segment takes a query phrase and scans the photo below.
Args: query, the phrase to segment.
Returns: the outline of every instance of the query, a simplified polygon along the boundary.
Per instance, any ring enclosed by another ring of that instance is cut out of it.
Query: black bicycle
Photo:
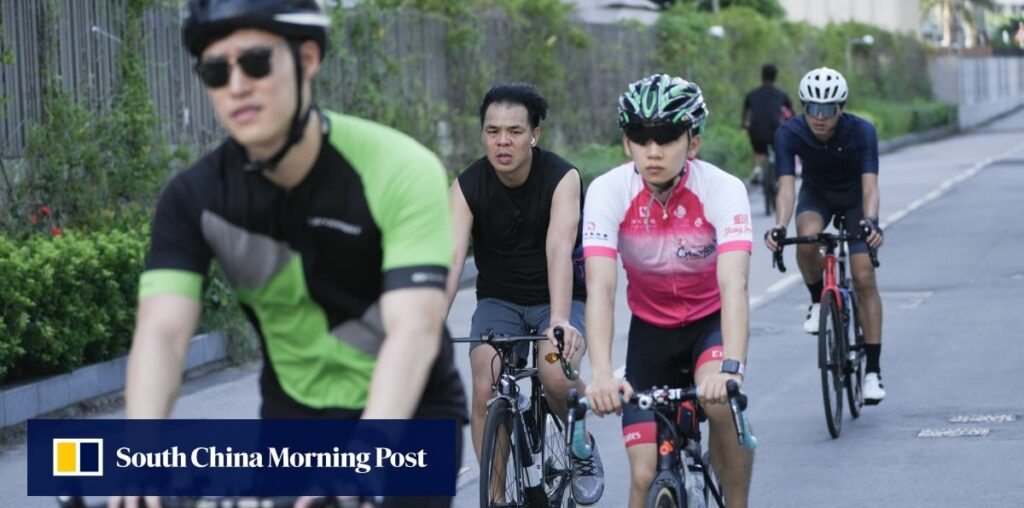
[[[865,225],[861,233],[854,235],[848,234],[845,228],[845,216],[837,213],[833,222],[838,234],[823,232],[815,236],[785,238],[782,230],[772,230],[772,238],[780,246],[773,254],[773,266],[783,272],[787,271],[783,261],[782,252],[784,245],[801,244],[815,244],[824,248],[824,288],[822,292],[818,332],[819,342],[818,363],[821,375],[824,409],[829,432],[832,438],[837,438],[841,431],[843,403],[842,393],[845,386],[851,418],[858,418],[864,402],[862,388],[866,359],[863,333],[852,279],[847,276],[847,242],[864,239],[873,231],[870,226]],[[873,266],[878,267],[877,251],[869,246],[869,255]]]
[[[673,388],[663,387],[635,393],[626,403],[634,405],[641,409],[654,411],[657,430],[658,458],[657,473],[649,488],[645,504],[649,508],[685,508],[690,495],[700,496],[696,506],[706,506],[711,498],[721,507],[725,507],[725,497],[707,453],[702,453],[699,422],[705,419],[699,404],[697,387]],[[568,424],[570,428],[566,443],[570,453],[580,459],[589,458],[593,451],[582,438],[586,434],[584,418],[590,408],[588,400],[573,389],[569,393]],[[757,445],[745,413],[747,398],[739,389],[735,381],[730,380],[727,384],[729,404],[740,445],[753,451]]]
[[[500,365],[493,379],[494,398],[489,401],[484,429],[480,466],[480,506],[485,508],[574,507],[575,502],[571,495],[572,465],[565,450],[566,428],[560,418],[551,410],[540,382],[538,370],[538,342],[549,340],[544,335],[509,336],[486,330],[478,337],[455,338],[454,342],[482,342],[495,348]],[[573,381],[580,376],[562,355],[564,344],[564,331],[557,326],[554,330],[558,353],[549,353],[544,359],[549,363],[559,362],[566,377]],[[515,345],[524,341],[532,342],[532,361],[529,366],[514,353]],[[530,379],[529,396],[522,395],[518,380]]]

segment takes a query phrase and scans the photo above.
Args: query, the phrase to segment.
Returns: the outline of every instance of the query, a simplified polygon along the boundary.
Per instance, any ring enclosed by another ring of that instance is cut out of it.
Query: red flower
[[[46,217],[50,217],[52,212],[51,211],[50,206],[49,208],[47,205],[43,205],[39,207],[39,211],[42,215]]]
[[[30,224],[35,225],[39,223],[39,217],[34,214],[30,214],[28,217],[28,222],[29,220]]]
[[[50,231],[51,235],[55,237],[63,236],[63,232],[60,227],[56,226],[52,226],[49,231]]]

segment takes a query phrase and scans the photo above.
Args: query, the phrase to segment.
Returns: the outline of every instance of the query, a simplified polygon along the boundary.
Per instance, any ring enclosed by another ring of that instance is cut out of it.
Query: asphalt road
[[[1019,204],[1024,194],[1024,112],[1019,112],[984,128],[935,142],[905,148],[882,158],[880,178],[883,222],[887,232],[878,279],[885,307],[882,372],[888,395],[880,406],[865,408],[859,420],[844,419],[841,438],[830,439],[823,417],[815,338],[800,331],[809,295],[797,276],[791,251],[786,275],[771,270],[769,252],[756,240],[749,283],[753,310],[746,390],[752,399],[749,414],[759,440],[752,487],[752,506],[967,506],[1024,507],[1024,424],[1020,421],[969,424],[951,421],[959,416],[1024,415],[1024,374],[1021,370],[1024,320],[1024,215]],[[255,368],[232,368],[188,384],[173,413],[176,418],[256,418],[258,397]],[[626,507],[628,471],[618,418],[589,420],[604,458],[608,486],[598,507]],[[25,447],[23,442],[0,450],[0,506],[54,506],[49,498],[26,498]],[[477,468],[472,449],[467,447],[455,507],[477,507]],[[448,323],[454,335],[466,335],[475,300],[472,288],[459,293]],[[626,323],[623,279],[616,312],[617,333],[612,353],[616,366],[624,363]],[[756,238],[774,222],[761,215],[762,198],[756,190],[751,193]],[[977,436],[918,437],[929,429],[970,429]],[[458,345],[456,351],[464,381],[469,383],[467,346]],[[116,419],[120,411],[98,416]]]

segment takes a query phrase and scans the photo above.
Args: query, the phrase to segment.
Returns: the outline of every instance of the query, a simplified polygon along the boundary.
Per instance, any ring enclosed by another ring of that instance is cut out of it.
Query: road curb
[[[0,429],[17,425],[33,418],[65,408],[84,401],[123,390],[126,375],[127,357],[123,356],[108,361],[81,367],[71,372],[21,384],[0,388]],[[226,358],[226,337],[220,332],[196,335],[190,343],[185,362],[186,372]]]

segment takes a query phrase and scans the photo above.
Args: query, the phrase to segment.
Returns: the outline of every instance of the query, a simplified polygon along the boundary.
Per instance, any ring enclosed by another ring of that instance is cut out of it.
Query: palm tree
[[[943,33],[941,45],[947,47],[953,43],[955,26],[959,24],[964,25],[967,45],[973,45],[974,35],[978,29],[978,21],[975,16],[978,9],[995,10],[998,6],[996,0],[921,0],[922,13],[926,13],[935,8],[939,8],[939,17]]]

